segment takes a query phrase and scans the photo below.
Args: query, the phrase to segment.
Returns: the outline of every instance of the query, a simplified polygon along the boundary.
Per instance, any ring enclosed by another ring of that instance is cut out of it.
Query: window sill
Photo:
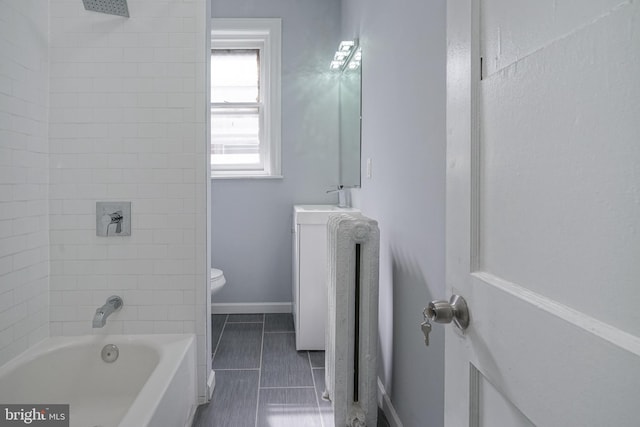
[[[211,178],[213,180],[239,180],[241,179],[258,180],[283,179],[284,177],[281,175],[212,175]]]

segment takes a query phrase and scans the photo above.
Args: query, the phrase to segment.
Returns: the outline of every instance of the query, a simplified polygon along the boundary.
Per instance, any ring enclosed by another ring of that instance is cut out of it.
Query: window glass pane
[[[259,102],[259,49],[213,49],[211,57],[211,77],[212,81],[211,90],[211,102],[217,103],[230,102]]]
[[[216,107],[212,108],[211,139],[211,160],[213,165],[248,164],[261,165],[259,141],[259,107],[247,108]]]

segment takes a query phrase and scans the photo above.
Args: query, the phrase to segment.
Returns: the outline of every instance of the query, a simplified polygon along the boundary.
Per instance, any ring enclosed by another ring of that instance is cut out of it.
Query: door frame
[[[446,169],[446,295],[459,294],[455,284],[466,282],[468,274],[478,269],[479,239],[479,188],[472,185],[475,180],[468,177],[478,177],[480,164],[478,106],[478,88],[480,79],[479,2],[473,0],[447,1],[446,26],[447,54],[446,89],[446,130],[447,134]],[[470,421],[470,411],[478,411],[466,402],[474,385],[471,381],[464,385],[463,396],[458,391],[446,386],[448,378],[457,377],[460,373],[456,371],[466,363],[465,352],[445,353],[445,400],[444,417],[446,426],[468,425]],[[445,335],[445,349],[461,345],[468,348],[469,344],[463,333],[448,326]],[[462,209],[458,204],[452,206],[451,199],[463,204]],[[471,322],[473,322],[473,307],[470,307]]]

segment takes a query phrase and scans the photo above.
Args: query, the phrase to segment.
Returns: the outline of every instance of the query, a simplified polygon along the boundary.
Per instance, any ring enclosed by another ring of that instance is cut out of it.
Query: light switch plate
[[[131,236],[131,202],[96,202],[96,235],[105,237],[116,236]]]

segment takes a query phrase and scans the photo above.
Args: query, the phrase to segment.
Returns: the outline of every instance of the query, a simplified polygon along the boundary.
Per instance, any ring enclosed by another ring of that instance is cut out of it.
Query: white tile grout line
[[[313,366],[311,362],[310,352],[308,350],[307,353],[308,359],[310,370],[311,368],[311,374],[316,402],[318,413],[319,418],[320,416],[321,427],[325,427],[324,425],[324,421],[320,407],[319,401],[318,392],[316,385],[315,378],[313,372]]]
[[[258,425],[259,411],[260,384],[261,386],[261,375],[263,359],[264,338],[265,330],[265,315],[263,314],[262,332],[261,337],[261,346],[259,363],[258,376],[257,393],[256,404],[255,427],[259,426]]]

